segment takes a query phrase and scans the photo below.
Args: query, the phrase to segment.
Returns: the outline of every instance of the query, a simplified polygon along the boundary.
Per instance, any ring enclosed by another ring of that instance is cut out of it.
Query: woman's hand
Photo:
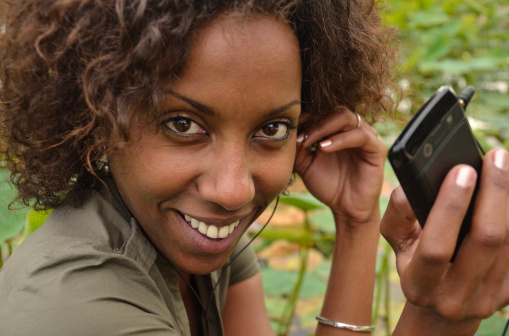
[[[301,176],[308,189],[315,197],[329,206],[335,215],[343,217],[350,223],[364,223],[378,216],[379,197],[383,180],[383,173],[386,150],[384,143],[378,139],[376,132],[368,123],[346,108],[343,108],[307,134],[300,134],[297,145],[296,172]],[[306,148],[319,141],[316,151],[312,152]]]
[[[412,305],[425,308],[417,308],[422,312],[426,310],[436,323],[437,316],[441,316],[442,324],[459,325],[473,319],[484,319],[509,303],[509,173],[509,156],[505,150],[499,149],[488,152],[484,159],[480,185],[475,205],[471,229],[463,242],[454,262],[449,262],[453,254],[459,229],[475,187],[476,179],[475,170],[467,166],[458,166],[451,170],[444,181],[424,228],[421,230],[401,188],[394,190],[387,210],[382,221],[382,233],[395,251],[403,292]]]
[[[371,320],[377,246],[378,247],[380,214],[379,207],[379,197],[383,180],[383,174],[386,151],[384,143],[377,138],[376,131],[363,119],[347,109],[338,109],[336,113],[306,134],[300,134],[302,141],[297,142],[297,155],[295,168],[312,194],[332,209],[336,225],[336,237],[327,289],[321,313],[323,317],[336,321],[357,325],[370,325]],[[351,332],[330,327],[320,323],[317,328],[316,335],[343,335]],[[316,151],[309,151],[309,146],[318,143]]]

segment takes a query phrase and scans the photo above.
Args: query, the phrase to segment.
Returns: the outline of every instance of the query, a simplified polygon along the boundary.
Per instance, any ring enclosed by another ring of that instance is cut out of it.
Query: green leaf
[[[297,228],[293,227],[289,228],[281,227],[272,227],[269,225],[260,233],[259,237],[269,241],[273,241],[282,239],[293,243],[297,243],[302,246],[310,246],[313,242],[313,237],[307,231],[302,228]]]
[[[302,286],[299,293],[299,297],[304,299],[309,298],[315,297],[321,295],[325,293],[327,285],[327,282],[319,277],[314,273],[307,272],[304,277],[303,281]]]
[[[382,197],[384,196],[380,197],[380,208],[381,214],[384,214],[388,206],[389,202],[389,197]]]
[[[317,209],[326,208],[326,205],[321,202],[309,193],[293,193],[289,195],[281,195],[279,201],[282,203],[294,206],[302,210],[307,211]]]
[[[412,16],[408,25],[409,29],[417,29],[428,28],[441,25],[450,21],[449,17],[443,10],[443,9],[439,7],[435,7],[427,11],[419,11],[415,12],[413,16]]]
[[[2,168],[0,171],[0,243],[12,238],[22,231],[25,225],[25,220],[28,209],[25,208],[17,210],[9,210],[8,207],[10,203],[15,197],[15,190],[7,181],[7,172]]]
[[[482,95],[482,100],[487,103],[493,106],[509,110],[509,95],[505,94],[486,93]],[[507,115],[503,117],[507,120]]]
[[[312,272],[319,278],[323,281],[327,282],[329,277],[332,263],[331,259],[324,259]]]
[[[452,47],[450,40],[446,37],[442,37],[434,40],[432,44],[428,46],[422,56],[422,61],[430,61],[435,60],[447,55],[450,51]]]
[[[458,75],[470,73],[472,71],[496,71],[500,63],[504,61],[498,58],[490,56],[486,56],[482,57],[479,57],[466,61],[454,59],[448,59],[440,61],[423,61],[418,69],[423,73],[440,72],[454,74]]]
[[[270,317],[280,317],[283,313],[286,301],[286,299],[280,296],[272,296],[270,297],[266,297],[265,300],[265,305],[269,314]]]
[[[332,234],[336,232],[335,224],[334,219],[332,213],[329,209],[317,209],[319,210],[313,211],[312,215],[310,219],[313,226],[316,229],[323,232]]]
[[[498,129],[509,129],[509,115],[505,114],[500,114],[496,115],[488,115],[480,116],[479,120],[481,120],[490,124],[490,128],[491,130]]]
[[[262,274],[264,292],[266,295],[273,296],[280,295],[287,296],[292,292],[298,279],[298,272],[281,271],[277,271],[267,267],[261,270],[261,276]],[[304,277],[302,285],[299,294],[299,298],[310,298],[324,293],[326,289],[326,280],[318,274],[311,272],[307,272]]]
[[[287,296],[291,293],[296,282],[298,278],[298,273],[294,272],[282,271],[277,271],[267,267],[261,270],[261,274],[263,281],[263,287],[265,295],[283,295]]]
[[[507,322],[507,320],[497,315],[494,315],[489,318],[484,320],[483,320],[478,330],[476,335],[483,336],[500,336],[502,333]]]
[[[27,215],[27,218],[25,227],[23,233],[23,238],[27,237],[44,223],[48,216],[50,215],[51,211],[40,211],[30,210]]]

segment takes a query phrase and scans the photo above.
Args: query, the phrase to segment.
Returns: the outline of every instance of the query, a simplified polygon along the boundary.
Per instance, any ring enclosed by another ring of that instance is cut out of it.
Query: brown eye
[[[289,126],[284,123],[279,122],[275,123],[271,123],[266,125],[259,130],[255,135],[257,137],[262,137],[276,140],[285,138],[288,134],[288,127]]]
[[[185,135],[204,134],[206,133],[204,129],[199,125],[195,122],[188,118],[181,117],[177,117],[167,121],[165,124],[166,128],[175,133]]]
[[[188,131],[191,127],[191,120],[181,119],[180,120],[174,121],[174,125],[173,125],[176,131],[184,133]]]

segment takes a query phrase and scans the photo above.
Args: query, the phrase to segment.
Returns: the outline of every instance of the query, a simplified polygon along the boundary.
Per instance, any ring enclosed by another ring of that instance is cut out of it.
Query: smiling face
[[[132,140],[110,156],[112,172],[122,198],[156,248],[184,272],[199,274],[208,273],[221,267],[231,254],[236,244],[248,227],[287,185],[292,172],[295,155],[296,127],[300,113],[301,67],[298,43],[291,29],[285,24],[270,16],[260,15],[243,19],[230,15],[217,19],[198,35],[188,63],[178,81],[171,85],[161,108],[163,112],[159,121],[147,128],[140,123],[132,129]]]

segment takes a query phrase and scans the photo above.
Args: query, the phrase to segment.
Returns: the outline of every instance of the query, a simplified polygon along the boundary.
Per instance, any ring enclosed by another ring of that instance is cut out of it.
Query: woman
[[[380,24],[376,8],[372,2],[287,1],[48,1],[27,0],[10,8],[1,43],[2,149],[21,200],[38,208],[55,208],[48,221],[17,249],[0,274],[1,335],[128,335],[272,335],[265,307],[256,259],[243,235],[249,226],[285,188],[295,170],[315,196],[330,207],[336,220],[337,236],[330,279],[316,335],[339,335],[369,330],[380,213],[378,206],[386,149],[368,122],[353,110],[371,119],[386,103],[391,59],[390,32]],[[481,319],[508,302],[507,283],[507,244],[503,244],[507,222],[508,157],[504,150],[487,153],[476,214],[477,222],[453,266],[447,263],[454,249],[454,237],[472,192],[476,176],[469,167],[457,167],[449,174],[426,228],[422,234],[401,191],[396,191],[381,225],[396,252],[403,286],[409,300],[395,334],[473,335]],[[443,233],[444,222],[455,229]],[[473,270],[469,262],[484,266]]]

